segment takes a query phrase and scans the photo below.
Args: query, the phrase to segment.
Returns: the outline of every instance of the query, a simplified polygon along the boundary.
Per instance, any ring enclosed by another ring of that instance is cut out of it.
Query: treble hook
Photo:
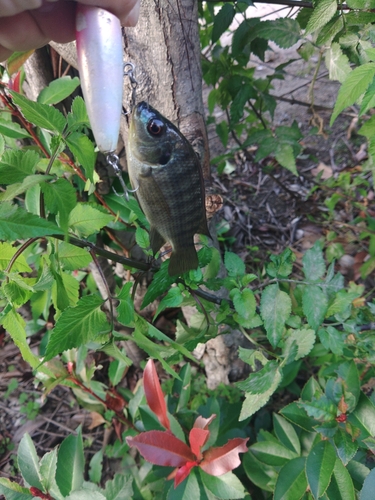
[[[136,99],[136,91],[138,84],[138,83],[134,75],[135,71],[135,65],[131,62],[125,62],[123,68],[123,75],[129,77],[130,83],[132,89],[131,102],[131,106],[130,104],[131,110],[134,107]],[[129,66],[129,69],[125,69],[128,68]]]
[[[122,188],[124,192],[124,194],[126,201],[129,201],[129,193],[134,193],[139,189],[139,185],[134,189],[129,189],[126,185],[123,179],[121,174],[121,170],[119,167],[119,158],[116,154],[112,153],[109,153],[106,158],[108,163],[111,165],[114,170],[114,171],[120,182]],[[112,186],[113,191],[114,191],[117,196],[121,196],[121,194],[117,193],[114,187]]]

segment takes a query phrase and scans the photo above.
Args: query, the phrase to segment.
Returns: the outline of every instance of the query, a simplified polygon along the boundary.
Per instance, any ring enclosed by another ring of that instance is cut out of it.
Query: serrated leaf
[[[5,329],[10,335],[13,341],[16,345],[20,351],[23,358],[32,368],[36,368],[40,363],[39,358],[33,354],[27,341],[26,334],[26,326],[25,322],[21,316],[12,308],[6,315],[2,322]]]
[[[59,261],[65,270],[74,271],[80,269],[85,268],[89,265],[92,260],[91,256],[87,249],[80,248],[66,242],[60,242],[58,249],[58,253]]]
[[[337,408],[333,402],[329,400],[325,395],[324,395],[319,398],[320,399],[314,398],[310,401],[306,402],[299,401],[298,405],[304,409],[309,416],[322,421],[329,422],[334,421],[337,413]]]
[[[311,285],[306,285],[303,290],[302,299],[303,311],[307,319],[310,326],[315,330],[319,328],[323,321],[327,312],[328,302],[325,292],[319,286]]]
[[[318,330],[318,335],[321,342],[325,348],[331,350],[335,354],[339,356],[343,354],[343,349],[345,345],[345,338],[342,332],[331,326],[326,327]]]
[[[20,469],[23,478],[29,485],[37,488],[43,491],[43,486],[41,482],[41,477],[40,470],[39,461],[34,444],[29,434],[25,433],[19,444],[17,456],[18,465]]]
[[[129,475],[126,476],[122,474],[116,473],[113,479],[106,482],[104,492],[106,500],[127,500],[133,497],[133,476]]]
[[[305,34],[311,33],[321,28],[329,22],[333,17],[337,11],[337,4],[336,0],[320,0],[314,9],[306,27]]]
[[[375,107],[375,77],[374,79],[369,86],[366,91],[363,97],[360,108],[359,115],[362,116],[368,112],[371,108]],[[372,117],[371,117],[369,121],[370,121]],[[367,121],[366,123],[363,125],[366,125]],[[362,134],[365,135],[367,134]]]
[[[175,288],[170,288],[167,294],[160,302],[157,309],[154,317],[154,321],[158,315],[164,310],[167,308],[178,307],[182,304],[183,298],[184,298],[181,291],[179,287],[173,287]]]
[[[277,44],[281,48],[289,48],[299,41],[300,37],[300,27],[298,23],[295,19],[287,18],[286,17],[270,21],[263,21],[259,23],[253,28],[255,36],[269,40],[271,40]]]
[[[102,475],[103,461],[103,450],[101,449],[95,453],[92,457],[89,464],[89,477],[91,482],[99,484],[101,480]]]
[[[274,500],[298,500],[304,496],[307,488],[307,479],[305,473],[305,467],[306,457],[299,457],[291,460],[282,467],[278,476],[275,488],[274,496]]]
[[[16,139],[26,138],[30,138],[31,137],[29,133],[17,123],[15,122],[0,119],[0,133],[8,137]]]
[[[284,329],[285,323],[290,315],[292,305],[290,297],[284,292],[280,290],[278,284],[267,286],[262,295],[260,309],[261,314],[267,334],[267,337],[274,348],[276,347],[281,339]]]
[[[40,158],[37,152],[32,150],[22,151],[24,150],[6,150],[1,158],[0,165],[0,176],[2,184],[11,184],[19,182],[22,182],[25,177],[34,173],[38,162]]]
[[[316,42],[318,46],[329,45],[336,36],[344,27],[343,15],[339,15],[332,18],[320,31],[317,38],[317,42]]]
[[[245,399],[242,406],[241,413],[239,417],[239,421],[244,420],[249,417],[255,413],[267,403],[272,395],[276,390],[282,380],[282,376],[279,370],[277,370],[269,388],[264,392],[259,394],[245,393]]]
[[[41,483],[43,484],[44,490],[50,492],[56,485],[55,478],[57,463],[57,448],[55,448],[47,453],[41,458],[40,463],[40,467]]]
[[[146,249],[150,247],[150,240],[149,233],[144,229],[139,226],[138,226],[136,230],[135,239],[136,237],[136,242],[142,249]]]
[[[238,314],[235,319],[242,325],[246,327],[247,323],[253,318],[256,312],[256,302],[254,294],[250,289],[245,289],[241,291],[239,289],[235,289],[231,291],[230,297],[232,298],[235,309]]]
[[[224,255],[224,264],[226,269],[227,269],[229,276],[234,276],[232,277],[241,276],[245,274],[245,265],[241,258],[236,254],[232,252],[228,251],[226,251]]]
[[[119,305],[117,306],[118,316],[118,321],[122,324],[126,326],[132,325],[134,321],[134,304],[132,298],[130,294],[130,290],[132,289],[133,283],[128,281],[123,287],[117,296],[117,298],[119,301]]]
[[[65,179],[62,178],[52,183],[45,183],[40,187],[44,195],[47,210],[54,214],[59,214],[59,225],[65,232],[68,228],[69,214],[75,206],[77,202],[77,196],[76,191],[72,185]]]
[[[4,242],[0,242],[0,270],[5,270],[9,264],[12,258],[15,254],[17,252],[18,248],[11,245],[11,244]],[[12,271],[17,272],[31,272],[31,269],[27,263],[24,254],[20,254],[12,265]]]
[[[294,152],[292,146],[289,144],[281,142],[281,143],[277,144],[275,153],[275,157],[279,164],[290,171],[297,176],[298,174],[296,167],[296,162]]]
[[[86,135],[82,133],[78,132],[72,132],[66,139],[66,143],[80,165],[82,165],[85,170],[86,177],[92,181],[90,182],[94,182],[94,168],[96,159],[96,155],[94,145]]]
[[[63,231],[56,225],[48,221],[26,211],[8,202],[4,202],[0,204],[0,240],[13,241],[20,239],[21,240],[55,234],[63,234]]]
[[[351,71],[350,63],[348,57],[343,53],[339,44],[335,42],[331,46],[326,52],[325,56],[325,60],[326,66],[329,72],[329,78],[332,80],[337,80],[341,83],[343,82]]]
[[[52,104],[56,104],[60,102],[72,94],[75,89],[80,85],[80,81],[78,77],[71,78],[70,76],[64,76],[52,81],[47,87],[43,88],[38,97],[37,100],[38,103],[49,105]]]
[[[373,500],[374,493],[375,489],[375,469],[372,469],[365,479],[361,492],[360,496],[360,500]]]
[[[44,361],[48,361],[58,354],[66,350],[83,345],[99,336],[110,329],[104,312],[100,309],[103,304],[101,297],[94,295],[81,297],[76,307],[69,307],[61,313],[51,334],[47,347]]]
[[[354,69],[347,77],[340,88],[331,118],[330,123],[331,127],[337,117],[345,108],[354,104],[364,93],[374,78],[375,72],[375,64],[371,62],[371,63],[364,64]]]
[[[333,446],[327,441],[320,441],[311,449],[306,461],[306,474],[311,492],[316,499],[320,498],[325,492],[330,482],[336,460],[336,456]]]
[[[235,14],[235,10],[233,5],[226,3],[214,17],[214,23],[211,37],[212,43],[217,42],[221,36],[229,27],[233,20]]]
[[[256,372],[250,374],[246,380],[238,382],[236,385],[243,391],[254,394],[259,394],[266,391],[270,386],[276,375],[279,370],[278,364],[274,361],[269,361],[261,369]]]
[[[230,110],[230,116],[232,123],[237,123],[242,117],[244,112],[244,108],[248,100],[254,96],[255,91],[251,85],[248,83],[241,86],[238,91],[231,103]]]
[[[74,131],[83,127],[90,127],[90,124],[84,100],[79,96],[74,98],[72,105],[71,111],[68,115],[67,119],[68,123],[68,127],[69,131]]]
[[[335,434],[333,439],[335,447],[336,447],[337,453],[342,463],[346,466],[354,456],[358,449],[358,445],[356,441],[353,442],[352,436],[351,436],[343,429],[339,428]]]
[[[78,203],[70,213],[69,216],[69,227],[80,235],[86,237],[99,231],[103,227],[113,221],[113,216],[104,213],[90,205],[82,203]]]
[[[0,478],[0,493],[3,494],[6,500],[32,500],[32,496],[29,489],[21,486],[14,482],[13,482],[6,478]]]
[[[307,280],[312,281],[316,281],[320,279],[324,275],[326,268],[323,254],[320,243],[318,240],[311,249],[307,250],[305,254],[302,259],[303,267],[303,271]]]
[[[13,91],[11,91],[12,98],[15,104],[20,107],[22,113],[29,122],[47,130],[55,132],[62,133],[66,123],[66,121],[62,113],[53,107],[31,101],[25,97]]]
[[[296,360],[300,359],[308,355],[311,351],[315,343],[316,336],[314,331],[310,329],[303,328],[290,331],[289,332],[286,342],[286,346],[294,344],[297,349],[296,353],[293,359]]]
[[[159,270],[154,274],[153,280],[149,286],[142,302],[141,308],[144,308],[155,300],[161,295],[174,283],[175,279],[169,275],[168,270],[168,261],[164,261],[161,266]]]
[[[65,497],[75,490],[79,490],[83,484],[84,479],[83,475],[84,471],[84,456],[81,430],[79,427],[78,436],[70,435],[64,439],[59,448],[58,453],[56,476],[56,482],[61,492]]]

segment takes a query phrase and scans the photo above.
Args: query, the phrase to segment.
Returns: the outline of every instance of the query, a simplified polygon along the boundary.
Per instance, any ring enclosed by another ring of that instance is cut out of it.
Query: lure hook
[[[130,62],[125,62],[123,66],[123,73],[124,77],[127,76],[129,77],[130,83],[132,89],[131,100],[131,109],[134,107],[136,99],[136,90],[138,85],[138,81],[136,79],[134,75],[135,71],[135,67],[134,63]]]
[[[119,158],[116,154],[112,153],[109,153],[106,158],[108,163],[111,165],[114,170],[114,171],[120,182],[121,186],[123,190],[126,201],[129,201],[129,193],[134,193],[139,189],[139,185],[134,189],[129,189],[126,185],[123,179],[121,174],[121,170],[119,167]],[[117,193],[117,192],[113,186],[112,188],[113,190],[117,196],[121,196],[121,194]]]

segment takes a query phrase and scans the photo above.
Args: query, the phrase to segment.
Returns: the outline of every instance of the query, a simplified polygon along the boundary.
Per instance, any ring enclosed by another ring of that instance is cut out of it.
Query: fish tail
[[[194,246],[187,247],[181,248],[174,250],[170,258],[169,263],[168,272],[170,276],[180,275],[190,270],[198,268],[198,258],[196,250]]]

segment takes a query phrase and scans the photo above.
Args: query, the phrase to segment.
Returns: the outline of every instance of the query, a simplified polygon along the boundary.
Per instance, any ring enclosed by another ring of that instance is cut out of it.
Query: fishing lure
[[[80,74],[81,86],[92,130],[99,150],[107,155],[107,160],[111,165],[120,181],[126,198],[128,199],[128,192],[134,192],[128,189],[122,178],[118,157],[114,152],[117,146],[120,128],[123,92],[123,80],[124,74],[129,76],[133,91],[132,97],[134,102],[136,82],[133,74],[134,66],[130,63],[123,64],[123,51],[120,19],[102,8],[78,4],[76,16],[76,37],[78,66]],[[126,67],[130,68],[125,72]]]

